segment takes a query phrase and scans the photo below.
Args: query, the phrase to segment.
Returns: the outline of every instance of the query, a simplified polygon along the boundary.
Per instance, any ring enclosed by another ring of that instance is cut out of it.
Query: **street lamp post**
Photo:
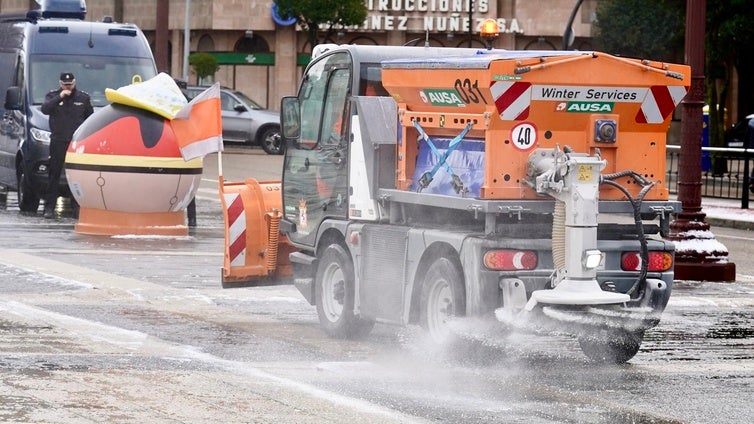
[[[189,79],[189,58],[190,42],[190,24],[191,20],[190,18],[191,0],[186,0],[185,24],[184,29],[183,57],[183,70],[182,79],[188,83]]]
[[[169,0],[156,0],[156,19],[155,38],[154,55],[158,71],[163,72],[170,72],[168,64],[169,64],[168,49],[169,27],[168,23],[169,17]]]
[[[678,198],[682,204],[682,210],[670,225],[669,239],[674,241],[676,248],[675,278],[683,280],[735,281],[735,264],[728,261],[728,252],[724,245],[716,241],[708,223],[704,221],[705,215],[702,211],[701,200],[701,161],[702,111],[704,104],[704,65],[705,59],[704,44],[706,5],[704,0],[687,0],[685,49],[687,62],[691,67],[691,79],[689,92],[682,102],[682,118]]]
[[[474,28],[473,21],[473,11],[474,1],[472,0],[468,0],[468,8],[469,6],[468,15],[469,22],[468,35],[468,48],[471,48],[472,46]]]
[[[577,1],[572,11],[570,16],[563,36],[562,47],[563,50],[570,50],[573,44],[575,36],[573,30],[573,24],[576,15],[580,7],[584,0],[577,0]]]

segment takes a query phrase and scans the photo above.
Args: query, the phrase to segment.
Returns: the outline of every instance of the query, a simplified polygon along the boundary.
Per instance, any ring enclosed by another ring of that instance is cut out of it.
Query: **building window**
[[[266,53],[270,52],[269,46],[267,42],[261,37],[252,34],[252,36],[246,35],[238,40],[233,50],[238,53]]]
[[[210,52],[215,50],[214,41],[210,35],[205,35],[201,36],[198,42],[197,47],[197,51],[202,52]]]
[[[524,50],[557,50],[554,44],[545,38],[543,37],[538,37],[525,45]]]

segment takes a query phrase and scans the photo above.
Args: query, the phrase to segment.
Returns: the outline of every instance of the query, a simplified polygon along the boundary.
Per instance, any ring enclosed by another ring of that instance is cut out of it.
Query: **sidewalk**
[[[750,209],[741,209],[741,199],[726,199],[710,198],[702,197],[702,212],[706,214],[705,221],[712,226],[716,226],[736,228],[750,230],[754,230],[754,201],[750,202]]]

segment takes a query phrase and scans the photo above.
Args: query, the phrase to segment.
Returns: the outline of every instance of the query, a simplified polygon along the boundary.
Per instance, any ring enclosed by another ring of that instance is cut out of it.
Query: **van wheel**
[[[264,130],[264,131],[259,138],[262,149],[268,154],[275,155],[280,155],[284,153],[281,136],[279,128],[273,127]]]
[[[420,323],[434,341],[444,344],[456,341],[455,337],[449,328],[448,321],[454,317],[463,316],[465,312],[465,298],[463,272],[458,264],[446,257],[440,257],[430,265],[422,281],[420,303]]]
[[[582,351],[592,362],[608,364],[623,364],[635,356],[638,352],[644,336],[644,331],[610,330],[606,330],[596,330],[578,337],[579,344]]]
[[[36,213],[39,207],[40,199],[36,194],[30,182],[22,168],[18,173],[17,180],[18,178],[18,202],[20,211],[26,213]]]
[[[320,323],[325,332],[332,337],[350,339],[365,337],[374,326],[374,322],[362,319],[354,314],[354,300],[355,296],[353,263],[346,249],[341,244],[333,243],[326,248],[319,262],[315,279],[316,301],[318,314]]]

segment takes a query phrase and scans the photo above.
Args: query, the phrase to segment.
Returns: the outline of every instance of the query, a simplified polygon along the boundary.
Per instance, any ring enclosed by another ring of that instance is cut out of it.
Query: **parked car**
[[[754,136],[754,133],[749,129],[750,121],[754,118],[754,114],[749,114],[738,122],[725,133],[726,147],[731,147],[742,148],[746,147],[750,149],[754,149],[754,141],[750,138],[747,146],[744,145],[745,138],[748,134],[752,133],[749,137]],[[752,169],[749,181],[749,189],[751,193],[754,193],[754,169]]]
[[[726,131],[725,136],[726,147],[735,148],[743,148],[748,126],[750,120],[754,118],[754,114],[750,114],[736,123],[736,124]],[[750,139],[749,148],[754,148],[754,144]]]
[[[280,136],[280,122],[279,113],[271,110],[265,109],[242,92],[225,87],[221,87],[222,129],[224,142],[242,143],[250,145],[259,145],[267,154],[283,154],[283,149]],[[192,98],[208,88],[201,86],[188,86],[186,90],[188,96]]]

